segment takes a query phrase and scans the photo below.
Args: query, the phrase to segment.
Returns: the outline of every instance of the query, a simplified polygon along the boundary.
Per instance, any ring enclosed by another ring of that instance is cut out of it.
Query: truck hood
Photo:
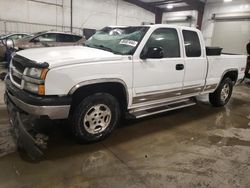
[[[38,63],[42,63],[46,62],[48,63],[50,68],[62,66],[75,64],[82,63],[94,62],[107,61],[113,61],[122,59],[122,55],[117,55],[110,52],[98,49],[88,47],[80,46],[68,46],[66,47],[55,47],[43,48],[39,48],[24,50],[17,52],[17,54],[26,58],[34,61]]]

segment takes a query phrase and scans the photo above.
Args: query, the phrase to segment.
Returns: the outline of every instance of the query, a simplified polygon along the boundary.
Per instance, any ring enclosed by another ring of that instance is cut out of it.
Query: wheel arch
[[[222,75],[221,79],[219,83],[221,83],[222,80],[228,77],[229,78],[233,81],[234,85],[237,81],[238,77],[238,69],[229,69],[225,71],[224,71]]]
[[[233,82],[234,86],[235,85],[238,78],[238,69],[227,69],[229,70],[225,70],[222,75],[219,82],[215,88],[214,91],[218,88],[222,81],[227,77],[231,78]]]
[[[103,79],[97,79],[85,81],[79,83],[72,87],[68,94],[72,96],[72,105],[74,109],[75,103],[77,103],[84,98],[92,94],[99,92],[106,92],[111,94],[118,99],[118,101],[122,106],[122,108],[127,108],[127,106],[129,102],[129,97],[128,88],[126,84],[123,80],[115,78],[107,78]]]

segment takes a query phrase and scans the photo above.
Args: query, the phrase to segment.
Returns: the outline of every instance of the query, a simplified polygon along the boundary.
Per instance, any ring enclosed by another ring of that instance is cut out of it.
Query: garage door
[[[212,45],[215,46],[219,46],[223,48],[223,52],[241,54],[247,54],[246,49],[246,44],[249,42],[250,38],[250,20],[237,20],[233,21],[215,21],[214,33],[212,41]]]

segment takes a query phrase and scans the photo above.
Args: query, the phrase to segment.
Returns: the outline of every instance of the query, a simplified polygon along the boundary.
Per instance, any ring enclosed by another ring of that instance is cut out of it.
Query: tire
[[[102,140],[110,135],[119,122],[121,113],[119,104],[116,98],[111,95],[107,93],[97,93],[83,99],[79,105],[75,109],[72,114],[71,125],[73,129],[73,133],[80,142],[85,143],[94,142]]]
[[[212,105],[216,107],[220,107],[226,105],[230,99],[232,94],[233,88],[233,83],[231,79],[230,78],[227,78],[223,79],[218,87],[215,91],[214,93],[210,93],[209,96],[209,100]]]

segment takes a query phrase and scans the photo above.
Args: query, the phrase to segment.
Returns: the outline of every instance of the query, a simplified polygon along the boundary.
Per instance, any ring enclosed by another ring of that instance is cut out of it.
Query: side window
[[[183,33],[185,48],[187,58],[188,57],[200,57],[201,55],[201,47],[199,38],[197,33],[193,31],[183,30],[182,33]]]
[[[9,37],[7,37],[13,40],[17,40],[22,38],[22,35],[20,34],[15,34],[17,35],[13,35]]]
[[[58,34],[57,42],[74,42],[74,36],[66,34]]]
[[[74,38],[74,42],[76,42],[82,39],[82,37],[80,36],[75,35]]]
[[[36,39],[41,42],[56,42],[56,34],[54,33],[45,33],[47,34],[43,34],[37,37]]]
[[[23,34],[22,37],[23,38],[28,36],[30,35]]]
[[[150,37],[144,48],[144,50],[146,50],[150,47],[161,47],[163,50],[165,59],[166,58],[171,58],[180,57],[180,47],[178,35],[176,29],[168,28],[161,28],[156,30],[155,30]]]

